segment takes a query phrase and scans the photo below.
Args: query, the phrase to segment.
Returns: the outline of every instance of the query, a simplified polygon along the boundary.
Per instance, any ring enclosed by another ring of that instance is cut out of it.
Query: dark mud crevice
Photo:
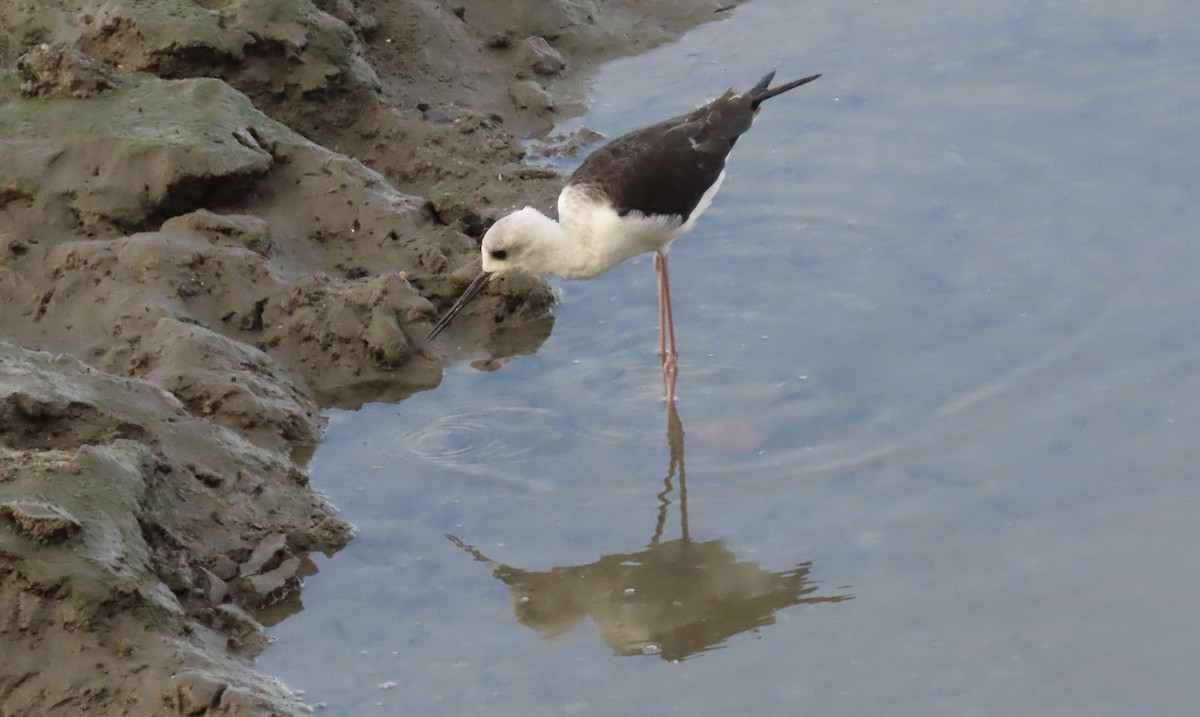
[[[217,212],[233,210],[244,203],[247,197],[253,195],[263,179],[269,175],[270,169],[259,172],[234,173],[218,176],[188,176],[169,186],[163,199],[152,207],[143,221],[130,223],[117,222],[117,226],[127,232],[140,232],[157,228],[166,220],[202,209]]]
[[[143,427],[114,418],[94,406],[79,402],[42,401],[23,393],[12,393],[0,399],[0,444],[18,450],[73,450],[85,445],[103,445],[119,439],[146,441],[147,433]]]
[[[211,47],[200,45],[189,45],[173,49],[169,52],[157,53],[150,57],[144,69],[165,79],[184,79],[194,77],[218,77],[225,80],[233,76],[245,66],[244,61],[234,56]]]

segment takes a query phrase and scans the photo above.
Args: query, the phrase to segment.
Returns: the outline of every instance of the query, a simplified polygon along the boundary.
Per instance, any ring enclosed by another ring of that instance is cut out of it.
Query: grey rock
[[[510,98],[516,108],[522,110],[529,110],[541,113],[553,111],[554,103],[552,96],[538,82],[531,80],[525,80],[512,83],[507,91]]]
[[[514,65],[521,71],[530,71],[537,75],[550,76],[560,74],[566,67],[566,62],[562,55],[549,44],[544,38],[537,36],[532,36],[525,39],[517,49],[514,59]]]

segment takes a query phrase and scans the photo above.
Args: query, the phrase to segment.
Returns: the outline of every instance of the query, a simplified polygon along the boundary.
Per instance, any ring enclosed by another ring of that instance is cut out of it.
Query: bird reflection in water
[[[789,570],[774,573],[751,561],[739,561],[721,540],[692,541],[688,521],[683,427],[674,405],[668,404],[668,436],[671,458],[661,493],[655,530],[647,548],[637,552],[609,554],[590,564],[533,571],[496,563],[454,535],[446,536],[476,560],[490,565],[493,576],[507,585],[518,621],[548,639],[564,636],[590,618],[607,645],[618,655],[657,655],[670,662],[719,648],[733,635],[774,624],[776,611],[801,604],[834,603],[852,599],[849,594],[817,595],[818,586],[810,581],[811,562],[804,562]],[[676,479],[681,538],[663,541]]]

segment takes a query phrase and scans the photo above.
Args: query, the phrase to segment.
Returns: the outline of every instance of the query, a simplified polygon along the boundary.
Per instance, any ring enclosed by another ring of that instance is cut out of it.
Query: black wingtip
[[[752,101],[752,105],[755,109],[766,100],[795,88],[813,81],[822,76],[820,73],[782,84],[774,88],[766,89],[770,81],[773,77],[775,73],[773,71],[749,91]]]
[[[749,91],[752,96],[767,92],[770,84],[777,71],[773,69],[765,76]]]

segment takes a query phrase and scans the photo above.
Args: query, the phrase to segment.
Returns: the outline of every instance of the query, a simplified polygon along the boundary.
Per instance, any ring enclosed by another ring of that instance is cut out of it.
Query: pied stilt
[[[501,218],[486,233],[482,242],[482,270],[430,332],[428,339],[433,340],[494,276],[514,271],[540,275],[552,274],[569,279],[589,279],[600,275],[633,257],[652,251],[658,281],[660,344],[666,399],[673,403],[678,361],[673,327],[667,253],[672,242],[689,229],[710,204],[724,177],[725,160],[739,137],[748,130],[763,101],[821,77],[814,75],[770,88],[773,71],[747,92],[729,91],[695,111],[628,133],[600,147],[571,175],[558,200],[558,222],[529,206]]]

